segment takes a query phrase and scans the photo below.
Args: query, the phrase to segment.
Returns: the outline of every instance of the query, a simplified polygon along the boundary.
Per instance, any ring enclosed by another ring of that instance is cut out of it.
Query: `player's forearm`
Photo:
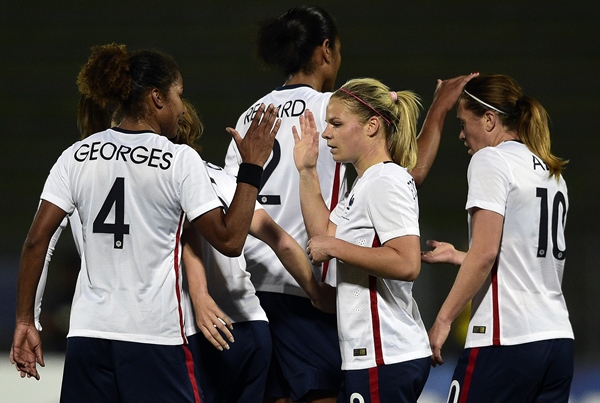
[[[44,264],[48,242],[44,244],[43,240],[33,240],[28,238],[23,246],[17,281],[17,298],[16,321],[20,323],[34,324],[34,311],[36,291],[41,275]]]
[[[228,229],[235,238],[236,241],[243,247],[248,234],[255,208],[258,192],[258,188],[252,185],[245,183],[238,183],[232,202],[225,216],[225,222]]]
[[[428,112],[425,119],[420,133],[417,138],[418,154],[417,165],[409,173],[414,177],[417,188],[422,185],[432,166],[438,151],[443,129],[445,119],[447,112],[444,108],[438,106],[434,103]]]
[[[364,247],[349,243],[340,239],[336,239],[333,243],[330,255],[361,270],[370,275],[383,278],[406,281],[414,281],[420,272],[420,259],[418,249],[416,253],[403,253],[393,248],[387,246],[375,247]]]
[[[238,183],[234,197],[230,206],[225,215],[220,208],[217,213],[214,212],[206,213],[211,215],[212,220],[206,219],[202,216],[194,222],[194,223],[201,233],[218,251],[227,256],[232,257],[241,256],[254,212],[255,204],[258,191],[257,187],[246,183]]]
[[[453,286],[450,291],[439,312],[436,319],[446,324],[451,324],[464,309],[483,285],[490,274],[494,261],[484,257],[477,256],[473,253],[467,253],[459,270]]]
[[[263,210],[256,210],[249,233],[264,242],[272,249],[285,268],[292,276],[311,299],[317,297],[318,285],[314,276],[306,254],[300,245],[286,232]]]
[[[309,238],[316,236],[329,234],[329,218],[330,212],[323,198],[321,191],[318,174],[316,169],[308,169],[300,172],[300,185],[299,189],[302,214]]]
[[[287,236],[281,238],[278,246],[274,251],[284,266],[311,300],[315,300],[318,296],[319,287],[314,275],[306,254],[297,242],[290,236],[286,234]]]
[[[205,270],[202,258],[203,251],[202,248],[201,237],[194,227],[185,227],[182,239],[182,245],[183,243],[182,254],[183,265],[186,275],[190,296],[193,302],[195,297],[200,293],[208,293],[208,288]]]

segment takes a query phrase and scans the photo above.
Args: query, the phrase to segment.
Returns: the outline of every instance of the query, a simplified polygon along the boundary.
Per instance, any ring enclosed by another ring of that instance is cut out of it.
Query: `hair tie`
[[[368,103],[356,95],[340,86],[339,90],[353,97],[363,104],[369,108],[382,118],[387,124],[391,126],[392,125],[390,121],[374,108]]]
[[[394,91],[390,91],[390,95],[394,103],[396,103],[398,99],[397,93]]]

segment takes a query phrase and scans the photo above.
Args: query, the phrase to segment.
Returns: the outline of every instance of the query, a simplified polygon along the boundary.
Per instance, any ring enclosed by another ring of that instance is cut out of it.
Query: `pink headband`
[[[387,124],[391,126],[392,125],[390,121],[379,112],[370,105],[370,104],[363,100],[359,97],[351,92],[341,87],[340,86],[339,90],[353,97],[363,104],[369,108],[382,118]]]

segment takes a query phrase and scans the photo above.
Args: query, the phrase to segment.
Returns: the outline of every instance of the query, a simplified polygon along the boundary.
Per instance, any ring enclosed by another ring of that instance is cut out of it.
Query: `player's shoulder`
[[[221,183],[226,182],[231,183],[231,182],[235,183],[235,178],[231,175],[225,171],[225,169],[217,165],[207,161],[204,161],[208,173],[210,178],[217,183]]]

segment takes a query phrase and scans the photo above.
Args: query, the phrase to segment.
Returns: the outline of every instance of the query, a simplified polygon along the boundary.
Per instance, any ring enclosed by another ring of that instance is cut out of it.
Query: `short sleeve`
[[[180,158],[177,158],[177,167],[176,171],[181,173],[180,191],[181,197],[181,205],[189,221],[193,221],[194,219],[207,212],[222,205],[213,188],[205,165],[199,154],[192,149],[187,147],[181,153]]]
[[[75,207],[74,200],[68,173],[69,169],[69,158],[72,154],[72,147],[63,152],[52,168],[46,181],[40,198],[49,202],[57,206],[63,210],[68,214],[72,213]]]
[[[504,216],[506,206],[506,202],[512,181],[510,167],[506,161],[494,147],[487,147],[474,154],[470,162],[467,173],[468,185],[468,195],[466,205],[466,210],[475,207],[495,212]]]
[[[418,219],[418,202],[416,189],[413,179],[404,181],[387,176],[383,176],[374,180],[369,187],[367,208],[368,212],[380,241],[382,244],[393,238],[409,235],[420,235]]]

